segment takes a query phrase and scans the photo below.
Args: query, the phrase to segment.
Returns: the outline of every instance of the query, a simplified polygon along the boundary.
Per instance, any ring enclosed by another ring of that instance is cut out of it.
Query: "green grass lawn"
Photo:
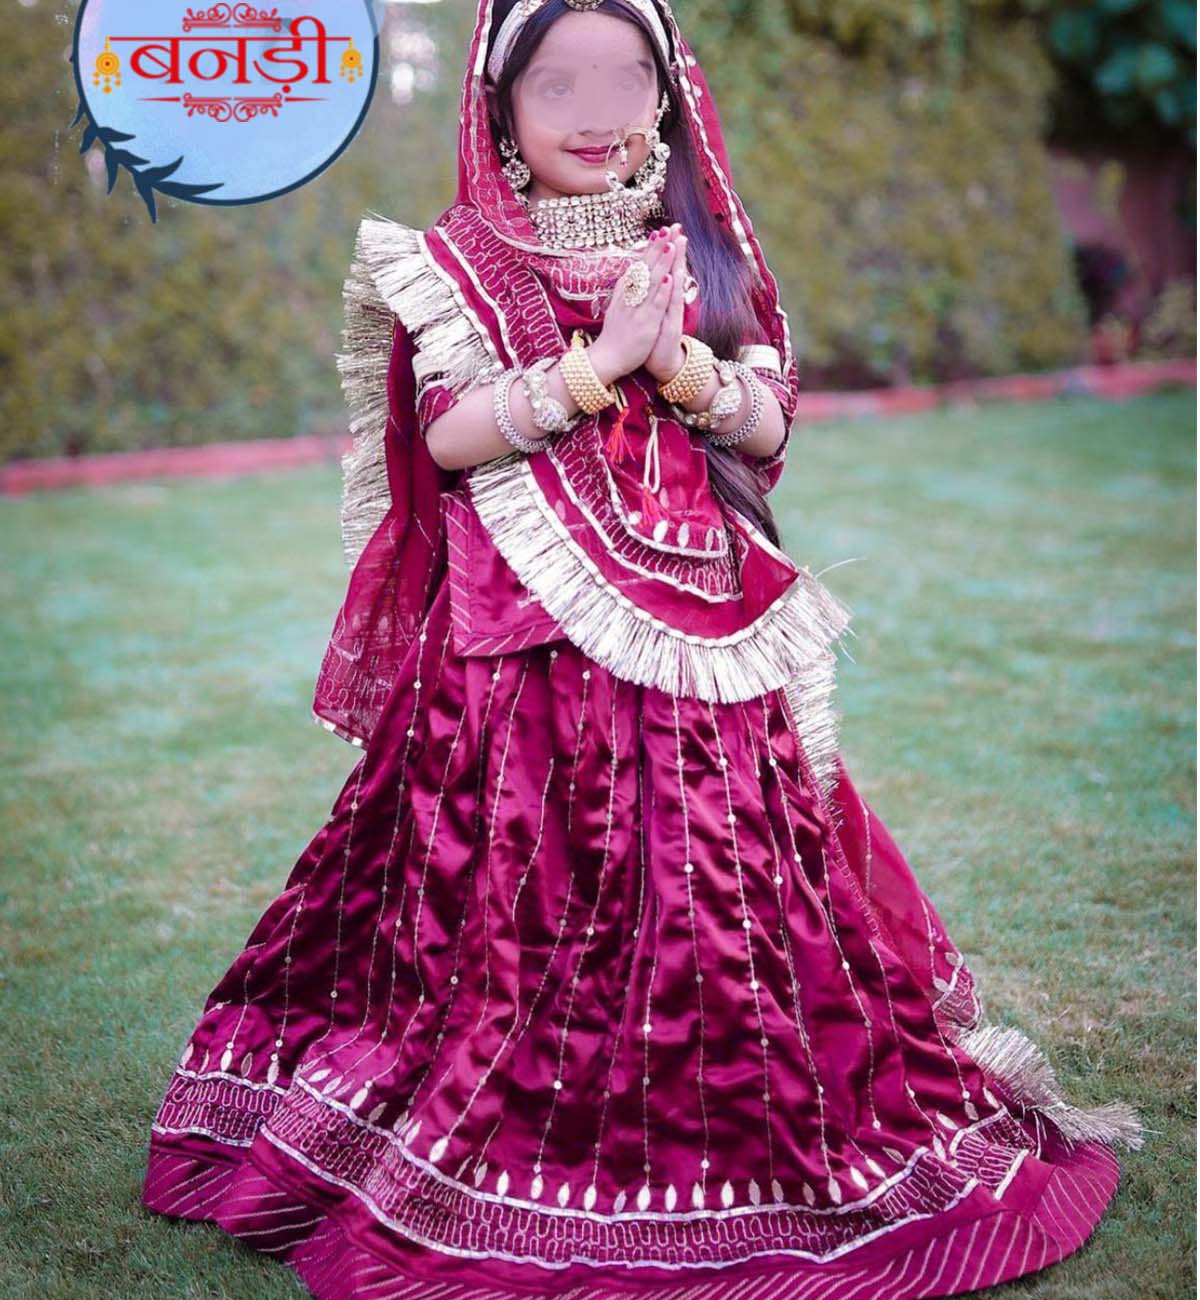
[[[1194,394],[1173,392],[1115,405],[1084,398],[797,429],[774,504],[788,548],[852,608],[856,633],[841,671],[842,750],[852,776],[904,849],[978,978],[989,1018],[1017,1023],[1045,1046],[1076,1101],[1131,1100],[1153,1130],[1142,1152],[1122,1154],[1126,1174],[1110,1213],[1078,1254],[1008,1291],[1047,1300],[1178,1300],[1194,1294]],[[3,1147],[0,1153],[0,1297],[267,1300],[304,1293],[289,1271],[205,1225],[171,1223],[138,1204],[149,1121],[204,1000],[324,819],[358,752],[310,722],[314,676],[346,581],[338,535],[337,466],[235,480],[148,483],[0,502],[3,537],[3,970]]]

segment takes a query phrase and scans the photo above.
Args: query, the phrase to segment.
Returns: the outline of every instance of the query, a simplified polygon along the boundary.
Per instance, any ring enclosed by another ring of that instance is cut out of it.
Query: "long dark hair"
[[[640,28],[652,51],[657,71],[658,99],[665,89],[670,101],[659,130],[671,149],[662,199],[667,223],[678,221],[688,237],[688,265],[701,287],[701,311],[696,333],[720,357],[735,357],[743,344],[753,338],[758,325],[751,301],[749,269],[733,235],[718,222],[704,198],[704,181],[690,133],[680,111],[677,93],[649,27],[639,13],[616,0],[602,0],[595,11],[608,13]],[[781,546],[778,526],[753,472],[733,449],[720,449],[704,438],[710,482],[716,494],[755,523],[774,545]],[[548,0],[521,27],[495,87],[495,113],[491,125],[497,145],[502,134],[513,135],[512,85],[531,59],[553,23],[570,9],[563,0]],[[493,41],[504,16],[518,0],[498,0],[492,26]]]

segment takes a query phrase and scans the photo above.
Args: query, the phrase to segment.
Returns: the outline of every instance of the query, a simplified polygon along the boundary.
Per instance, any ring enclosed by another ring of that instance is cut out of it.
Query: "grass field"
[[[1180,1300],[1194,1294],[1194,629],[1194,394],[1172,392],[1113,406],[1086,398],[796,429],[785,477],[772,497],[788,551],[852,607],[857,636],[841,669],[842,748],[849,771],[909,857],[980,982],[989,1018],[1017,1023],[1046,1047],[1076,1101],[1131,1100],[1153,1130],[1142,1152],[1122,1154],[1126,1174],[1111,1211],[1080,1253],[1005,1292],[1050,1300]],[[3,1001],[0,1297],[45,1300],[263,1300],[303,1294],[287,1268],[251,1253],[213,1227],[171,1222],[142,1211],[138,1200],[149,1121],[202,1004],[326,815],[358,752],[310,723],[311,686],[346,579],[337,532],[338,472],[331,466],[238,480],[149,483],[0,502],[3,554]]]

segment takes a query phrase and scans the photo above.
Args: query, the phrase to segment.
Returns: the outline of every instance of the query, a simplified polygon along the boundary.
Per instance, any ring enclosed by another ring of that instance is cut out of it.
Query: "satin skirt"
[[[493,658],[454,655],[448,588],[441,586],[370,741],[320,828],[212,993],[180,1056],[152,1124],[142,1202],[160,1215],[207,1221],[290,1266],[320,1300],[479,1300],[522,1296],[873,1300],[958,1294],[1044,1268],[1081,1246],[1115,1193],[1120,1167],[1107,1144],[1069,1138],[960,1043],[983,1014],[973,976],[900,851],[837,758],[836,785],[820,789],[781,691],[740,704],[711,704],[620,681],[564,640]]]

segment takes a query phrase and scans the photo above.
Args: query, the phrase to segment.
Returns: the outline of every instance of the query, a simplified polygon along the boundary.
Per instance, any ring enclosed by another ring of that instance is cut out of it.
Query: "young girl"
[[[316,719],[364,751],[331,812],[207,1002],[153,1122],[144,1203],[162,1214],[208,1221],[292,1266],[317,1298],[613,1297],[870,1300],[957,1294],[1045,1268],[1082,1245],[1117,1189],[1116,1143],[1141,1145],[1141,1121],[1124,1102],[1084,1110],[1065,1101],[1042,1051],[1017,1029],[986,1024],[972,974],[895,843],[852,783],[839,756],[833,668],[847,609],[783,550],[765,497],[782,473],[798,386],[786,314],[736,192],[707,82],[662,0],[481,0],[462,96],[458,201],[423,233],[378,216],[363,220],[346,293],[346,348],[338,359],[353,415],[342,524],[353,575],[316,685]]]

